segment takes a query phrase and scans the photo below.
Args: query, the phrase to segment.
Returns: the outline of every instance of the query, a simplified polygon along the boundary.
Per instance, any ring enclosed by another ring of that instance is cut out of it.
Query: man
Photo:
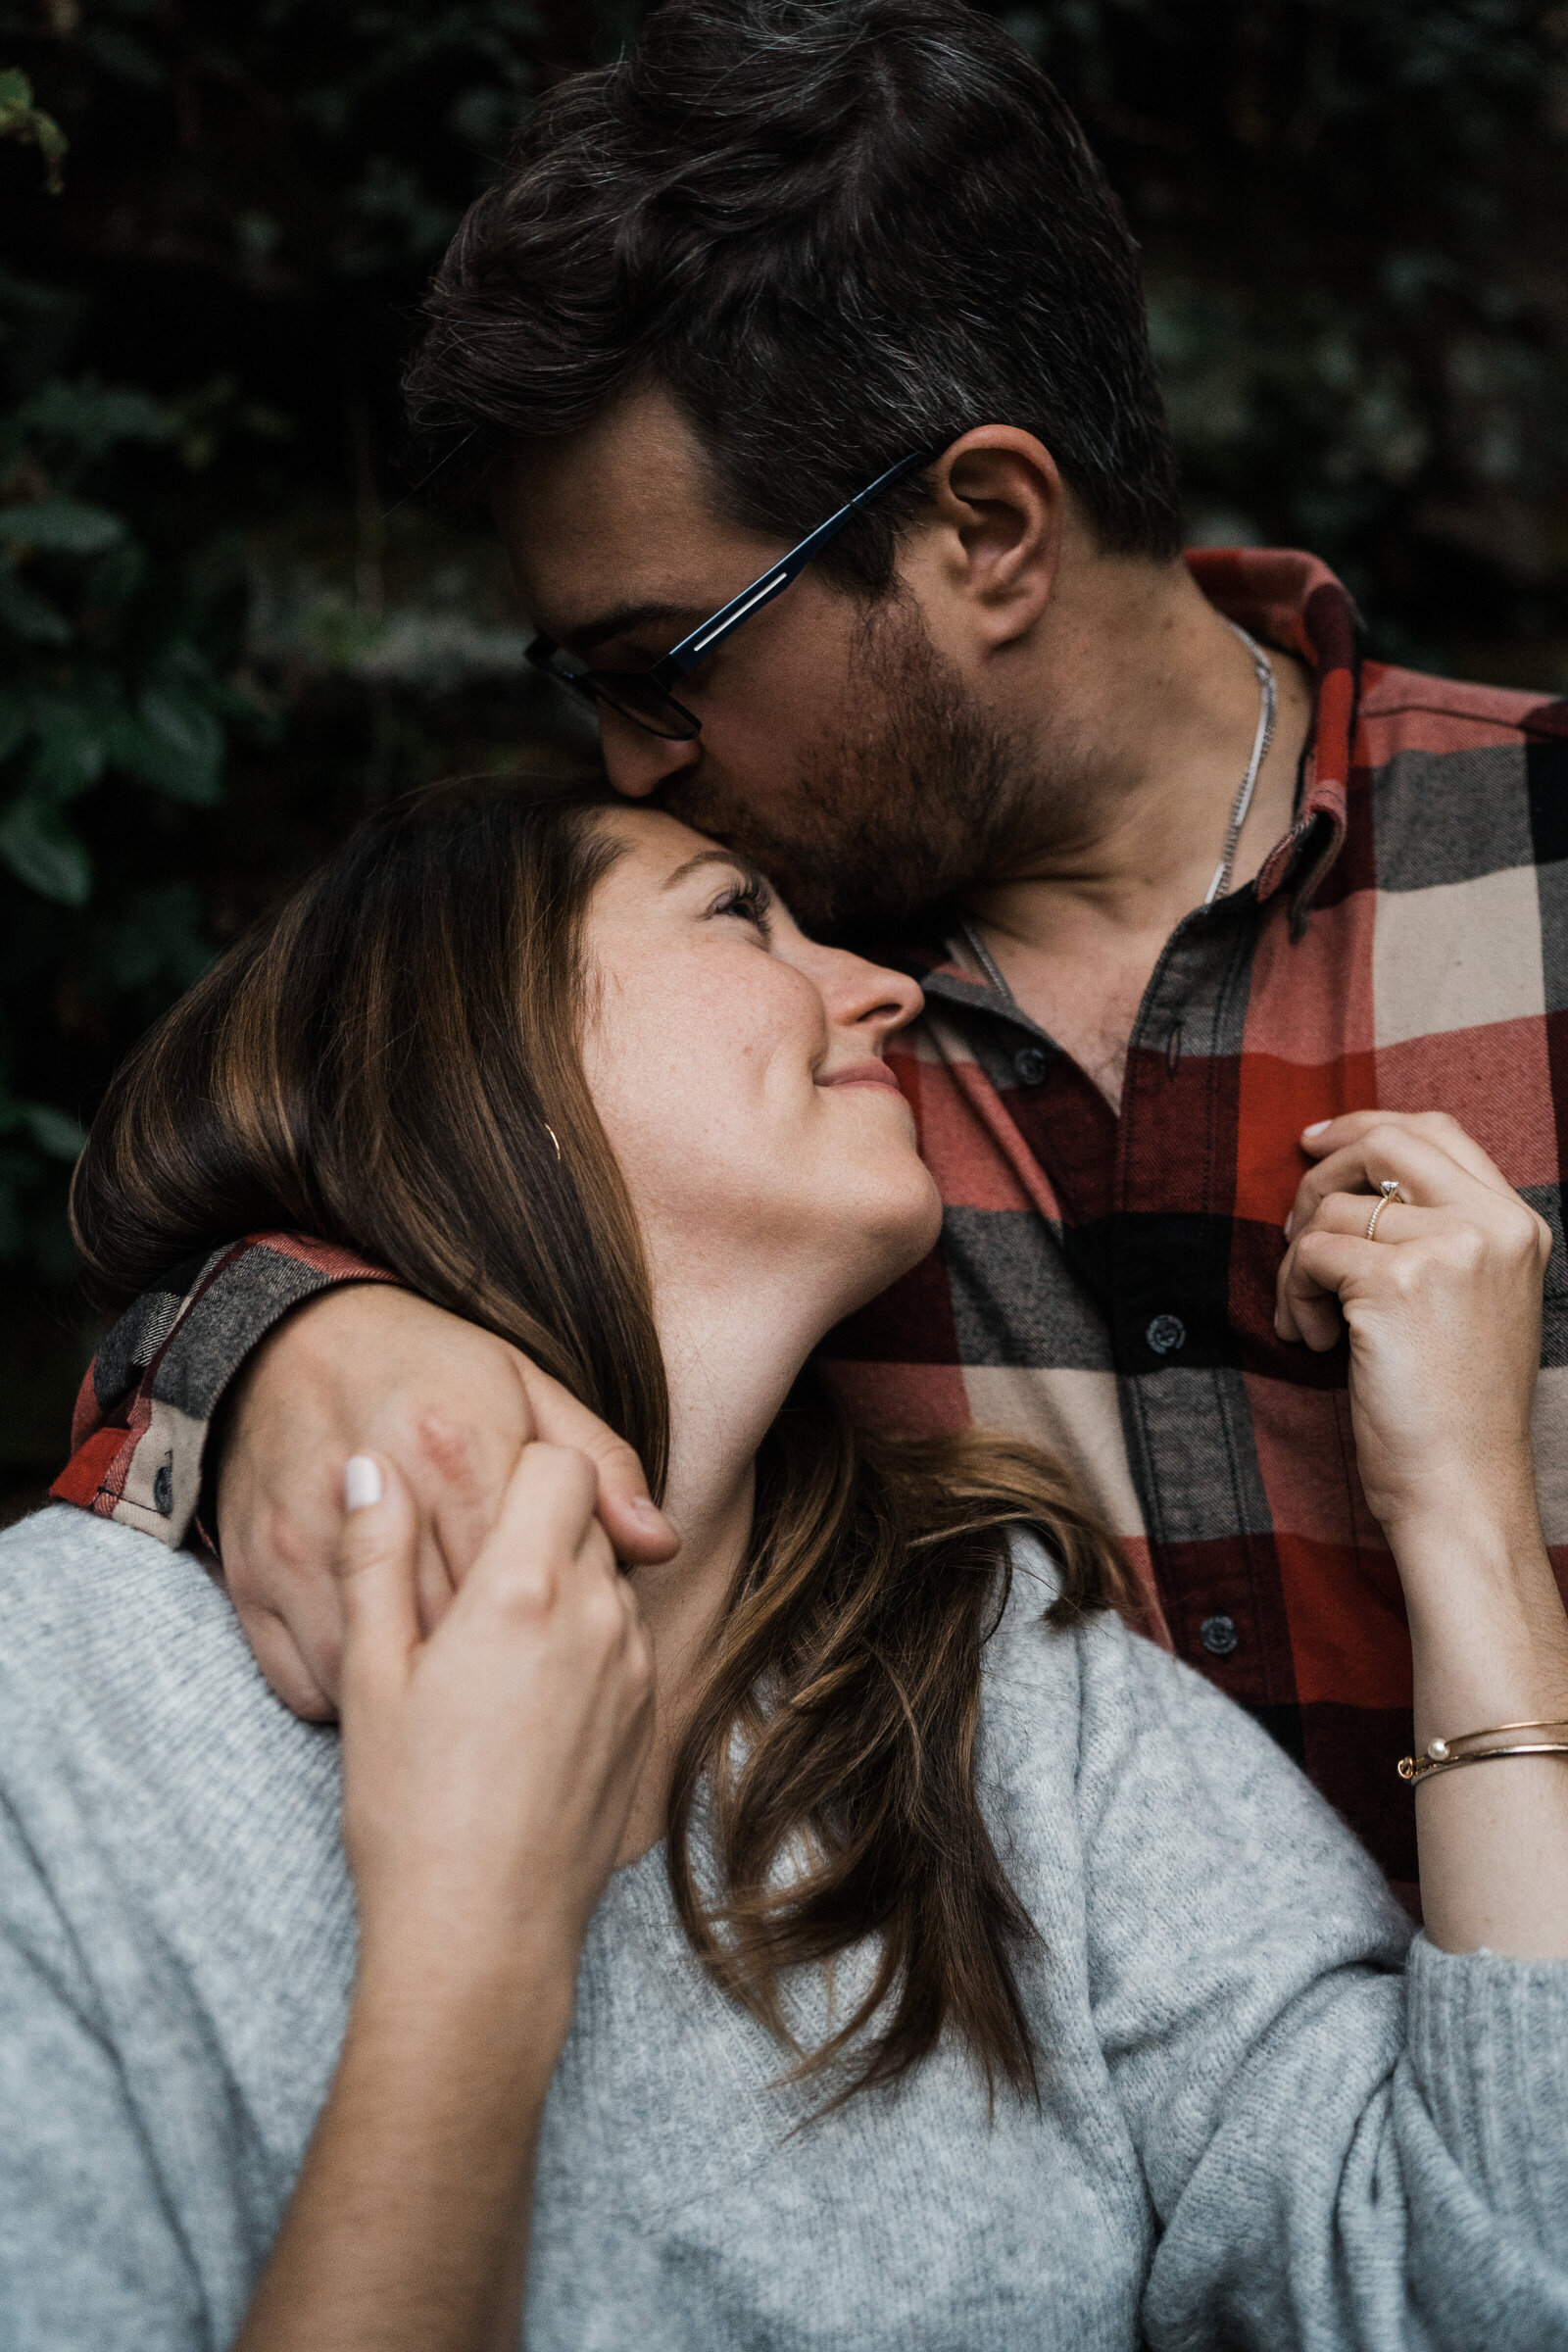
[[[1409,1661],[1395,1575],[1356,1482],[1336,1327],[1286,1271],[1284,1225],[1309,1162],[1362,1135],[1374,1106],[1455,1115],[1561,1234],[1559,1141],[1568,1102],[1568,706],[1412,676],[1359,659],[1352,606],[1323,565],[1295,553],[1181,556],[1177,494],[1130,237],[1076,126],[1035,68],[994,23],[945,0],[670,0],[622,66],[567,83],[538,112],[501,182],[471,210],[438,277],[410,397],[439,476],[487,488],[544,661],[597,703],[611,779],[756,855],[809,924],[861,939],[922,978],[929,1017],[895,1059],[949,1212],[930,1260],[837,1335],[828,1353],[856,1402],[905,1426],[1001,1423],[1066,1452],[1146,1574],[1155,1625],[1298,1754],[1399,1883],[1415,1878],[1409,1801],[1393,1769],[1409,1737]],[[597,1452],[607,1523],[628,1561],[671,1547],[625,1450],[500,1345],[307,1240],[237,1243],[127,1316],[100,1353],[61,1495],[180,1541],[208,1478],[231,1589],[264,1666],[301,1711],[329,1711],[337,1634],[330,1558],[344,1456],[376,1447],[405,1463],[422,1500],[430,1606],[471,1558],[518,1444],[535,1428]],[[1549,1284],[1538,1430],[1547,1540],[1568,1545],[1568,1327]]]

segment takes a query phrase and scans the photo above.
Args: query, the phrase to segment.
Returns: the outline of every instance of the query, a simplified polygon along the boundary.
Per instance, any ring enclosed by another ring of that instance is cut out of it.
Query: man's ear
[[[1030,633],[1050,601],[1060,554],[1069,497],[1054,459],[1033,433],[999,424],[975,427],[950,445],[926,476],[931,501],[926,527],[909,543],[908,562],[899,567],[942,637],[954,626],[983,654],[997,650]],[[948,610],[942,619],[932,605]]]

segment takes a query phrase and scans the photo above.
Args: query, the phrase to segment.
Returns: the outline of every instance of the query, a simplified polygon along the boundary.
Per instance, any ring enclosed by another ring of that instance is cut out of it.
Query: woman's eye
[[[715,916],[734,916],[752,925],[766,939],[770,936],[768,917],[770,895],[758,883],[747,883],[726,891],[710,911]]]

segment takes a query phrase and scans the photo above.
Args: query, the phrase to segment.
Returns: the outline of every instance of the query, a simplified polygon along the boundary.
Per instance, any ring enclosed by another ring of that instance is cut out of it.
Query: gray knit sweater
[[[1012,1603],[987,1653],[983,1774],[992,1831],[1044,1940],[1022,1983],[1042,2057],[1042,2105],[988,2100],[966,2057],[947,2048],[902,2087],[809,2121],[814,2094],[779,2085],[780,2052],[695,1966],[673,1916],[659,1850],[614,1876],[594,1920],[542,2137],[525,2336],[537,2352],[692,2352],[692,2348],[844,2346],[844,2352],[1131,2352],[1142,2332],[1152,2346],[1429,2347],[1512,2352],[1568,2347],[1568,1966],[1443,1956],[1406,1931],[1361,1849],[1262,1734],[1188,1670],[1108,1621],[1070,1636],[1041,1626],[1048,1563],[1020,1544]],[[274,2231],[335,2063],[354,1966],[353,1897],[338,1844],[336,1738],[294,1721],[264,1688],[222,1593],[192,1559],[120,1526],[55,1507],[0,1538],[0,2345],[10,2352],[175,2352],[228,2344]],[[822,1984],[795,1987],[802,2030],[823,2022]]]

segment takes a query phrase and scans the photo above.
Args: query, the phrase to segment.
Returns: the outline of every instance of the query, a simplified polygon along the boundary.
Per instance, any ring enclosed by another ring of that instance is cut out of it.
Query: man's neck
[[[1039,735],[1040,804],[1025,819],[1006,869],[965,891],[962,899],[1020,1006],[1076,1058],[1114,1106],[1119,1105],[1125,1052],[1150,976],[1175,925],[1202,902],[1220,859],[1231,811],[1251,752],[1259,711],[1259,688],[1251,654],[1180,566],[1168,569],[1100,559],[1082,566],[1038,652],[1042,674],[1069,686],[1040,694],[1051,714]],[[1312,699],[1308,674],[1295,658],[1272,652],[1279,701],[1275,730],[1237,848],[1230,888],[1250,882],[1291,822],[1299,758],[1310,726]]]

